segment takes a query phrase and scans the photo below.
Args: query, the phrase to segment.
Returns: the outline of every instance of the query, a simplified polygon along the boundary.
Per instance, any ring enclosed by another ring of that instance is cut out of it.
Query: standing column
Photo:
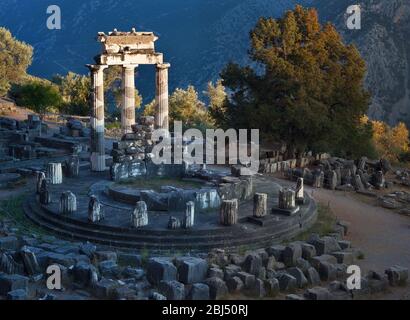
[[[109,66],[101,65],[88,65],[91,72],[91,83],[92,87],[91,100],[91,116],[90,120],[91,128],[91,171],[102,171],[106,170],[105,157],[105,146],[104,131],[105,127],[104,122],[104,90],[103,79],[104,81],[103,71]]]
[[[164,129],[169,130],[169,126],[168,93],[168,69],[171,65],[167,63],[162,64],[156,64],[156,99],[155,122],[155,129]]]
[[[122,133],[124,134],[132,132],[131,126],[135,124],[135,76],[134,78],[135,72],[135,68],[139,65],[123,65],[122,81],[123,97],[121,113],[121,123]]]

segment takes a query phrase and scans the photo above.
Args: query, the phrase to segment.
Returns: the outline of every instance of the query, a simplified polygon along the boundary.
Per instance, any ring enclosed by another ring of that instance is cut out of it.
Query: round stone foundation
[[[98,244],[125,249],[147,249],[151,251],[206,251],[216,248],[222,248],[229,251],[234,251],[240,248],[250,248],[266,246],[294,237],[308,228],[315,222],[317,215],[317,208],[314,200],[305,193],[305,201],[293,216],[274,213],[278,203],[278,194],[281,187],[273,178],[261,176],[252,177],[252,182],[249,189],[249,180],[226,176],[216,184],[210,180],[202,181],[203,186],[196,189],[182,189],[169,196],[166,209],[148,208],[149,225],[137,229],[132,228],[130,218],[136,202],[142,200],[141,189],[113,183],[107,173],[97,173],[81,172],[79,178],[65,178],[64,184],[50,186],[52,201],[47,205],[41,205],[35,195],[28,198],[24,206],[25,213],[34,222],[63,238],[74,240],[88,241]],[[184,212],[175,201],[181,191],[190,193],[188,198],[180,200],[180,204],[194,196],[196,200],[195,221],[193,228],[172,230],[167,228],[170,217],[182,218]],[[239,198],[238,223],[233,226],[226,227],[219,224],[219,201],[234,198]],[[69,190],[77,196],[78,210],[70,215],[60,215],[58,201],[62,192]],[[103,207],[105,219],[97,223],[88,222],[88,206],[89,198],[92,194],[97,196]],[[261,218],[253,218],[253,192],[268,194],[268,214]],[[153,192],[174,193],[173,186],[163,186]],[[209,203],[213,200],[217,205],[201,209],[200,204]]]

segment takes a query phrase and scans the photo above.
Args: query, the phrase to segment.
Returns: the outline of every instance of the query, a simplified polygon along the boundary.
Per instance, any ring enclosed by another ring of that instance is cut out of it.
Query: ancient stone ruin
[[[96,64],[87,65],[91,73],[92,87],[91,106],[92,110],[91,123],[91,167],[93,171],[102,171],[106,170],[106,165],[104,131],[105,127],[104,122],[104,69],[113,66],[122,66],[123,70],[122,78],[123,96],[123,100],[121,114],[121,128],[124,135],[132,132],[132,127],[135,123],[135,69],[140,65],[155,65],[156,69],[156,103],[155,128],[160,129],[169,129],[168,120],[168,71],[170,64],[163,62],[163,54],[155,52],[155,42],[158,38],[151,32],[136,32],[134,29],[130,32],[120,32],[115,30],[107,34],[100,32],[97,39],[102,45],[102,53],[95,58]]]

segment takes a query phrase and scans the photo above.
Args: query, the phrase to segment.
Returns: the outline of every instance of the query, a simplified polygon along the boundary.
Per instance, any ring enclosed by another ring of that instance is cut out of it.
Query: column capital
[[[170,68],[171,64],[170,66],[170,63],[160,63],[162,64],[158,64],[155,66],[159,69],[166,69]]]
[[[107,67],[108,69],[108,65],[99,65],[87,64],[86,67],[92,72],[97,72],[105,70]]]
[[[123,64],[122,66],[124,69],[133,70],[139,66],[138,64]]]

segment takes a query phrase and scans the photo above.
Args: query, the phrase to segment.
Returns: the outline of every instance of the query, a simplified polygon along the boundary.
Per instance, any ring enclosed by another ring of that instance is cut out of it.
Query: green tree
[[[59,90],[61,95],[63,99],[63,103],[61,105],[60,111],[67,114],[85,116],[90,115],[89,96],[91,88],[91,82],[89,77],[77,74],[72,72],[68,72],[67,76],[62,76],[58,75],[53,78],[53,82],[58,85]]]
[[[361,152],[363,145],[371,140],[371,132],[363,129],[359,119],[367,112],[370,95],[364,88],[363,83],[366,70],[365,63],[355,46],[345,44],[333,25],[329,24],[320,25],[316,10],[298,6],[292,11],[288,11],[281,19],[261,18],[250,34],[251,42],[250,58],[254,61],[253,65],[244,67],[230,63],[222,72],[223,85],[232,93],[226,107],[225,125],[240,128],[260,128],[262,137],[285,141],[290,156],[294,156],[309,148],[315,151],[326,151],[353,156]]]
[[[184,128],[197,128],[203,130],[212,126],[212,122],[207,109],[204,103],[199,100],[197,92],[193,86],[189,86],[186,90],[178,88],[173,92],[169,99],[169,110],[171,126],[175,120],[182,121]]]
[[[226,113],[227,95],[225,88],[222,83],[220,78],[215,85],[210,81],[207,86],[207,91],[204,92],[207,97],[208,97],[209,101],[209,105],[208,109],[211,117],[217,125],[218,124],[223,125],[226,121],[225,117]]]
[[[32,62],[33,48],[25,43],[17,40],[12,35],[7,29],[0,27],[0,96],[5,96],[8,92],[12,83],[17,83],[26,77],[26,71],[28,67]]]
[[[143,115],[146,116],[155,116],[155,108],[156,102],[154,98],[150,103],[146,104],[144,107]]]
[[[55,85],[45,83],[37,81],[33,81],[22,85],[19,89],[17,97],[17,102],[19,105],[27,107],[32,110],[36,112],[40,115],[41,120],[43,120],[45,114],[51,110],[51,108],[60,106],[62,102],[62,98],[58,89]],[[41,136],[41,130],[40,133]]]

